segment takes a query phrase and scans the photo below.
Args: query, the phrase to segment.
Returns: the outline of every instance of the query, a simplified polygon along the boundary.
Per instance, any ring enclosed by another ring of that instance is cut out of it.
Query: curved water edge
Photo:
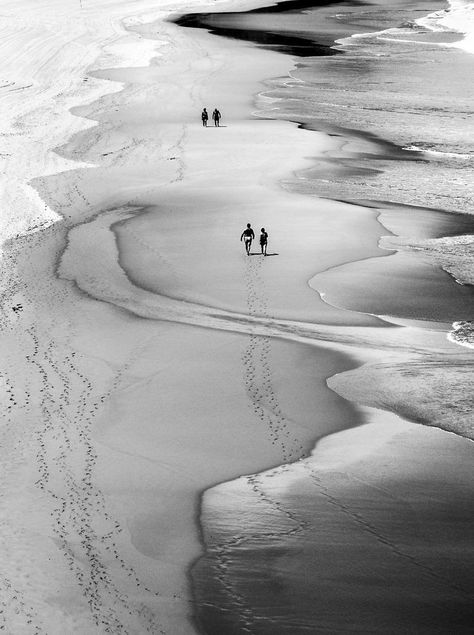
[[[127,456],[131,471],[147,480],[153,468],[155,482],[163,483],[170,470],[157,445],[157,455],[149,456],[147,444],[140,446],[138,428],[144,417],[128,410],[130,385],[136,390],[143,383],[138,358],[143,355],[151,366],[162,355],[168,373],[173,371],[177,388],[173,401],[182,402],[178,380],[189,364],[185,349],[199,339],[200,375],[207,357],[220,351],[212,347],[225,329],[225,339],[233,337],[232,346],[242,347],[240,358],[255,418],[265,423],[261,430],[263,442],[276,448],[267,465],[277,465],[276,457],[289,462],[310,445],[315,433],[301,425],[288,439],[288,415],[275,398],[275,380],[281,397],[291,403],[284,377],[272,373],[271,359],[277,359],[276,368],[284,368],[292,358],[297,373],[303,357],[308,363],[295,388],[310,412],[318,411],[319,404],[311,402],[312,386],[308,385],[313,355],[323,355],[317,347],[297,346],[310,340],[330,350],[326,357],[340,369],[348,366],[353,350],[359,355],[358,347],[372,348],[374,360],[380,350],[403,357],[407,352],[424,357],[427,345],[434,356],[445,348],[441,337],[426,332],[413,337],[414,330],[398,328],[349,328],[284,320],[264,315],[266,308],[261,292],[251,294],[249,312],[233,313],[146,292],[130,282],[112,226],[137,211],[120,205],[141,199],[142,175],[132,177],[131,192],[102,191],[104,202],[93,196],[94,189],[128,152],[135,152],[141,143],[135,143],[109,156],[109,148],[97,147],[98,155],[112,161],[104,171],[99,168],[69,173],[77,187],[60,199],[66,180],[47,177],[36,183],[45,200],[63,208],[65,220],[18,241],[16,248],[21,251],[17,270],[24,275],[23,286],[13,284],[15,304],[4,308],[7,324],[18,330],[24,320],[28,322],[28,338],[18,337],[17,346],[44,384],[34,395],[15,365],[14,392],[24,396],[27,409],[37,397],[48,425],[35,429],[42,446],[39,456],[40,486],[48,486],[52,494],[47,507],[58,521],[54,535],[93,609],[94,618],[115,628],[147,628],[155,632],[173,632],[173,627],[156,621],[148,609],[160,615],[164,601],[187,603],[187,588],[177,583],[173,587],[175,571],[160,559],[160,546],[150,539],[144,527],[160,528],[159,519],[144,515],[133,492],[122,507],[135,516],[133,523],[116,506],[117,518],[103,503],[103,492],[116,496],[121,484],[123,455]],[[134,547],[150,558],[156,557],[170,582],[169,587],[150,569],[148,560],[137,575],[127,563],[136,556],[122,530],[127,526]],[[293,512],[266,497],[258,474],[245,480],[251,492],[272,509],[274,514],[292,523]],[[122,429],[115,435],[107,409],[121,391],[124,399],[114,402],[134,422],[131,435]],[[28,562],[37,562],[35,576],[41,576],[50,555],[60,569],[61,565],[47,544],[43,562],[41,548],[32,553],[34,542],[28,548]],[[159,323],[164,332],[179,340],[179,346],[164,351],[155,345],[154,326]],[[248,259],[244,273],[260,285],[263,273],[261,260]],[[87,616],[68,613],[67,630],[91,628]],[[22,439],[25,464],[34,464],[35,440]],[[84,583],[78,561],[91,565],[91,583]],[[325,398],[344,403],[323,384],[325,377],[318,383]],[[347,404],[343,427],[361,411]],[[226,444],[235,443],[235,430],[244,423],[236,418]],[[153,392],[144,381],[143,392],[132,393],[146,401]],[[102,573],[110,564],[111,552],[114,586]],[[147,508],[159,508],[163,501],[150,495]],[[127,599],[146,596],[145,610]],[[98,534],[104,539],[91,553],[91,543]],[[229,358],[229,350],[222,343],[221,364]],[[101,423],[91,435],[91,422],[102,415]],[[67,531],[78,538],[71,552]],[[98,479],[97,490],[90,487],[92,470]],[[56,322],[50,324],[51,307],[57,307]],[[56,386],[62,386],[57,403],[52,397]],[[189,325],[197,326],[195,339],[189,336]],[[59,431],[53,427],[56,410],[60,421]],[[88,144],[78,146],[90,160]],[[97,465],[107,466],[107,474],[97,473]],[[196,406],[192,404],[188,417],[197,417]],[[369,524],[372,535],[387,537]],[[173,553],[179,563],[190,555]],[[51,438],[59,432],[62,442],[56,445]],[[412,332],[413,341],[403,342],[405,333]],[[51,589],[47,579],[35,587]],[[80,451],[81,465],[77,466],[76,440]],[[329,408],[334,418],[338,418],[337,406]],[[329,430],[342,422],[329,420]],[[195,495],[189,505],[195,515]],[[229,478],[240,468],[231,466]],[[69,211],[82,219],[67,218]],[[52,262],[59,253],[56,272]],[[206,488],[214,483],[208,474]],[[90,105],[97,111],[105,104]],[[102,463],[91,449],[94,444]],[[125,92],[119,91],[116,106]],[[198,422],[204,431],[205,417]],[[29,291],[28,303],[21,296]],[[39,519],[41,510],[31,510]],[[171,177],[179,179],[179,168]],[[234,381],[246,385],[238,375]],[[68,373],[74,380],[65,384]],[[291,526],[287,536],[296,535]],[[85,509],[92,517],[78,513]],[[188,609],[179,615],[184,621]],[[399,545],[391,539],[392,550]],[[208,441],[216,436],[211,429]],[[352,518],[362,524],[352,510]],[[321,492],[327,485],[318,483]],[[68,154],[71,146],[60,151]],[[246,446],[242,439],[242,456]]]
[[[248,316],[240,315],[235,316],[225,315],[223,318],[224,322],[229,319],[233,319],[237,321],[245,321],[248,325],[249,320]],[[263,329],[260,333],[260,336],[263,337],[268,334],[268,330]],[[243,331],[245,332],[250,327],[243,325]],[[302,325],[295,325],[300,330]],[[172,319],[176,319],[176,313],[175,313]],[[255,321],[255,317],[254,319],[250,320],[251,323]],[[117,260],[120,262],[120,255]],[[190,319],[188,314],[188,317],[185,319]],[[180,311],[183,305],[181,304]],[[189,308],[194,309],[194,306]],[[212,325],[211,328],[215,328]],[[162,301],[160,298],[160,303]],[[175,306],[175,311],[177,308]],[[212,312],[215,314],[215,311]]]
[[[309,284],[320,293],[324,301],[340,308],[394,318],[418,320],[419,324],[439,322],[439,329],[446,328],[449,332],[449,325],[454,325],[454,321],[468,320],[472,314],[474,295],[472,287],[460,283],[452,273],[423,255],[415,246],[415,240],[421,243],[435,239],[439,236],[458,238],[471,235],[474,228],[474,219],[431,210],[419,210],[420,214],[415,220],[411,218],[412,209],[404,210],[402,205],[392,209],[388,204],[387,209],[379,209],[378,220],[385,229],[389,227],[411,237],[409,245],[395,233],[381,238],[380,247],[387,251],[387,260],[383,261],[373,257],[332,267],[315,275]],[[386,281],[390,277],[390,288],[386,289]],[[450,331],[447,337],[453,337]],[[457,343],[462,344],[461,337]]]
[[[91,195],[95,182],[92,174],[93,170],[89,170],[83,175],[92,178],[92,187],[83,182],[80,189],[74,190],[77,194],[77,202],[82,198],[84,203],[79,206],[81,220],[76,221],[71,216],[49,228],[24,239],[26,251],[33,254],[42,238],[44,246],[49,248],[49,254],[63,251],[58,260],[56,272],[62,289],[67,289],[67,293],[61,292],[64,301],[70,297],[74,299],[74,306],[80,301],[83,312],[86,306],[93,316],[97,310],[92,308],[87,298],[101,299],[101,312],[107,307],[107,336],[103,342],[96,342],[97,349],[88,353],[94,357],[122,322],[126,324],[129,320],[122,320],[120,315],[109,314],[108,307],[112,305],[114,310],[122,303],[128,310],[136,301],[140,290],[129,285],[125,275],[118,264],[119,259],[113,234],[110,230],[110,225],[135,210],[123,209],[118,211],[113,208],[114,196],[110,196],[110,204],[113,209],[106,212],[95,204]],[[240,330],[238,321],[243,322],[243,332],[249,333],[249,317],[244,314],[234,316],[234,324],[227,315],[217,317],[221,322],[216,322],[216,309],[206,309],[204,321],[199,314],[203,307],[183,307],[183,303],[174,303],[170,306],[166,306],[166,298],[147,297],[147,301],[153,300],[151,310],[145,301],[145,315],[150,318],[150,312],[158,308],[158,312],[153,314],[154,319],[165,320],[175,323],[180,321],[180,314],[183,322],[201,326],[208,321],[212,327],[220,326],[225,319],[230,324],[228,330]],[[58,178],[42,178],[35,183],[46,200],[56,201],[61,189],[60,185],[65,183],[69,177],[82,174],[78,171]],[[104,400],[114,392],[114,386],[122,381],[123,363],[120,357],[111,364],[110,372],[112,377],[107,377],[106,385],[102,387],[103,394],[93,398],[102,405]],[[252,331],[254,337],[258,338],[261,322],[261,335],[268,335],[268,329],[265,319],[254,316],[250,320],[253,324]],[[34,257],[24,258],[23,271],[25,279],[35,271],[30,283],[42,268],[34,266]],[[99,446],[103,455],[113,451],[115,446],[107,436],[101,433]],[[298,331],[305,326],[297,323],[294,329],[291,324],[284,323],[281,327],[277,326],[274,332],[294,331],[295,340],[299,338]],[[276,424],[271,424],[271,434],[283,434],[285,423],[281,419],[281,414],[276,414]],[[77,289],[73,289],[69,283],[80,278],[84,272],[81,290],[88,293],[77,294]],[[132,362],[137,353],[125,350],[125,366]],[[115,521],[113,537],[121,533],[123,525],[120,519]],[[44,290],[43,302],[48,303],[51,289]],[[132,588],[135,581],[139,588],[144,583],[138,578],[131,578]],[[108,619],[97,606],[97,615],[104,619]],[[104,173],[99,168],[97,180],[104,179]],[[70,148],[67,146],[62,148],[61,153],[67,154]],[[67,195],[64,208],[71,208]],[[66,270],[70,264],[73,274],[69,275]],[[64,302],[64,310],[69,309],[69,302]],[[153,625],[154,630],[161,630],[161,625]],[[332,340],[331,334],[326,334],[325,339]],[[278,461],[274,460],[266,464],[271,465]],[[85,114],[86,108],[81,108],[81,113]],[[141,545],[141,541],[134,541],[134,544]],[[151,604],[155,601],[151,592]],[[266,354],[265,346],[260,353]],[[93,104],[92,109],[97,109],[97,104]],[[228,478],[237,475],[234,471]],[[51,244],[55,244],[55,250],[51,249]],[[120,346],[125,346],[126,342],[122,341]],[[113,376],[117,367],[117,377]],[[263,466],[261,462],[254,467]],[[139,331],[137,324],[134,330]],[[93,408],[98,405],[94,401]],[[308,442],[308,448],[313,444]],[[105,547],[109,546],[106,540]]]
[[[272,592],[277,598],[275,606],[270,600],[270,593],[271,580],[276,577],[283,588],[287,582],[281,576],[288,576],[289,568],[282,569],[279,577],[276,571],[278,565],[270,565],[275,559],[271,551],[277,552],[278,548],[275,543],[282,542],[284,537],[285,545],[296,534],[304,531],[306,521],[297,521],[286,500],[266,495],[259,483],[266,475],[260,474],[242,477],[242,487],[247,487],[250,497],[256,495],[255,510],[250,499],[237,503],[238,494],[234,495],[230,503],[225,500],[229,493],[219,494],[220,489],[239,488],[237,483],[228,483],[222,488],[216,488],[206,494],[219,498],[214,505],[215,516],[209,516],[212,505],[208,500],[205,523],[210,528],[210,534],[206,536],[209,554],[195,564],[194,575],[198,585],[198,597],[201,604],[200,615],[205,624],[203,632],[212,635],[219,633],[225,628],[229,632],[239,632],[243,629],[261,633],[273,633],[277,627],[279,632],[286,633],[304,632],[316,624],[325,625],[324,618],[328,619],[326,627],[331,633],[336,623],[328,616],[323,617],[319,611],[311,615],[309,621],[305,622],[304,608],[297,616],[289,617],[291,606],[284,603],[284,593],[280,594],[273,587]],[[312,481],[318,484],[320,491],[332,505],[348,516],[396,554],[400,561],[418,567],[423,576],[426,572],[437,582],[443,579],[443,573],[437,571],[438,562],[434,567],[421,559],[415,560],[410,552],[405,552],[393,538],[368,521],[359,513],[354,513],[336,496],[329,493],[329,486],[321,484],[320,471],[316,465],[314,471],[309,469]],[[438,307],[438,298],[435,294],[429,307],[425,306],[417,317],[423,319],[443,319],[442,315],[432,316],[433,309]],[[463,610],[460,615],[455,611],[446,622],[455,619],[461,632],[463,632],[471,617]],[[412,627],[414,623],[420,619],[417,615],[419,604],[414,605],[407,603],[408,624]],[[467,579],[460,587],[454,581],[451,590],[469,599],[469,583]],[[251,584],[256,577],[262,585],[262,571],[266,571],[263,576],[268,575],[269,587],[266,594]],[[469,427],[463,431],[460,425],[452,427],[438,423],[439,427],[469,436],[473,434]],[[275,514],[282,514],[286,521],[291,520],[289,527],[283,527],[281,532],[274,526],[276,523]],[[430,424],[415,413],[399,408],[398,411],[415,421]],[[450,235],[456,236],[462,233],[456,226],[456,218],[451,217],[448,222]],[[257,543],[265,543],[268,554],[268,562],[258,556]],[[451,311],[450,316],[458,315],[459,307],[452,307],[448,291],[443,303]],[[468,316],[472,303],[472,296],[468,290],[463,307]],[[418,628],[422,628],[423,620],[430,619],[429,629],[433,628],[436,621],[431,614],[419,620]],[[416,160],[414,155],[400,147],[399,152],[400,158],[407,157]],[[262,518],[260,525],[258,519],[259,513],[258,508],[259,504],[268,507],[266,512],[261,510]],[[273,610],[279,613],[278,625],[272,623]],[[242,515],[245,511],[249,514],[245,519],[241,536],[238,528],[242,526]],[[437,236],[429,233],[417,237],[423,239],[430,239]],[[340,306],[344,306],[344,300],[347,296],[347,287],[342,294]],[[407,271],[412,270],[413,263],[418,264],[416,256],[408,266]],[[438,286],[440,268],[434,279],[434,287]],[[394,246],[396,254],[405,248],[399,244]],[[272,517],[272,529],[266,529],[269,517]],[[401,620],[396,610],[391,620]],[[354,396],[350,389],[345,393],[351,400]],[[395,425],[403,430],[403,425],[395,418]],[[359,624],[364,624],[365,617],[358,615]],[[422,283],[419,292],[423,293],[426,284]],[[285,550],[290,550],[288,546],[281,549],[280,554],[284,554]],[[247,543],[249,555],[245,557],[245,547]],[[396,409],[386,404],[386,410]],[[269,477],[274,478],[277,472],[272,472]],[[301,591],[293,588],[292,592],[296,594]],[[381,403],[375,403],[376,407],[384,407]],[[337,382],[331,385],[337,391]],[[371,627],[370,620],[365,626]],[[452,288],[452,282],[446,286]],[[284,491],[287,485],[281,485]],[[304,604],[298,604],[300,610]],[[216,596],[220,599],[216,604]],[[376,206],[376,201],[370,201]],[[459,575],[459,568],[455,573]],[[394,433],[389,431],[389,436]]]

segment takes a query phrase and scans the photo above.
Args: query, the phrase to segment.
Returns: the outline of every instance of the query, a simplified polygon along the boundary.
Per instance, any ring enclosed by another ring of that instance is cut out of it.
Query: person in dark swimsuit
[[[217,108],[215,108],[212,114],[212,118],[216,127],[219,127],[220,124],[221,114]]]
[[[203,126],[207,127],[208,118],[208,114],[206,108],[204,108],[201,114],[202,124]]]
[[[261,230],[260,239],[261,252],[265,257],[267,250],[268,234],[262,226]]]
[[[254,231],[251,227],[250,223],[248,223],[246,229],[242,232],[240,240],[244,240],[244,243],[247,255],[250,255],[250,249],[252,241],[255,237]]]

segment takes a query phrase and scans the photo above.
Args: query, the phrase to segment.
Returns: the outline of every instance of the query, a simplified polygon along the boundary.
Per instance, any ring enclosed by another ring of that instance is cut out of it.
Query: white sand
[[[294,195],[279,187],[278,181],[310,165],[313,157],[331,150],[334,142],[323,135],[298,130],[294,124],[253,119],[251,95],[261,89],[260,79],[288,72],[288,57],[256,50],[250,46],[150,20],[164,17],[177,5],[152,2],[24,2],[3,4],[2,45],[6,98],[2,105],[4,164],[2,237],[4,257],[1,372],[6,414],[3,433],[2,527],[2,595],[6,631],[17,633],[195,633],[187,569],[202,551],[197,524],[199,495],[212,485],[287,462],[308,452],[317,438],[366,421],[365,412],[349,406],[326,388],[325,379],[365,361],[447,358],[459,349],[439,331],[412,326],[387,328],[375,317],[338,310],[321,301],[307,281],[316,273],[356,259],[381,255],[377,243],[382,232],[374,210]],[[271,257],[245,256],[238,238],[247,221],[269,228]],[[203,130],[198,117],[203,106],[221,108],[223,128]],[[180,4],[183,11],[201,3]],[[143,68],[157,51],[151,69]]]

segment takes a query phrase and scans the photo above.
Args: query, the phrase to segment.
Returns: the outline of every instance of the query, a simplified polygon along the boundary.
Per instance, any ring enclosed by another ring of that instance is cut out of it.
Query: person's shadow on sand
[[[250,251],[249,256],[261,256],[264,255],[260,252],[251,252]],[[267,257],[273,256],[277,256],[280,254],[276,253],[268,253],[264,256]]]

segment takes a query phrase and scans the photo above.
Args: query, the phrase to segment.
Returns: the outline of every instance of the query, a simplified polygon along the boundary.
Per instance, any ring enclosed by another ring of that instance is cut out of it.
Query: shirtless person
[[[254,231],[251,227],[250,223],[248,223],[246,229],[242,232],[240,240],[244,240],[245,247],[247,255],[250,255],[250,249],[252,241],[255,237]]]

